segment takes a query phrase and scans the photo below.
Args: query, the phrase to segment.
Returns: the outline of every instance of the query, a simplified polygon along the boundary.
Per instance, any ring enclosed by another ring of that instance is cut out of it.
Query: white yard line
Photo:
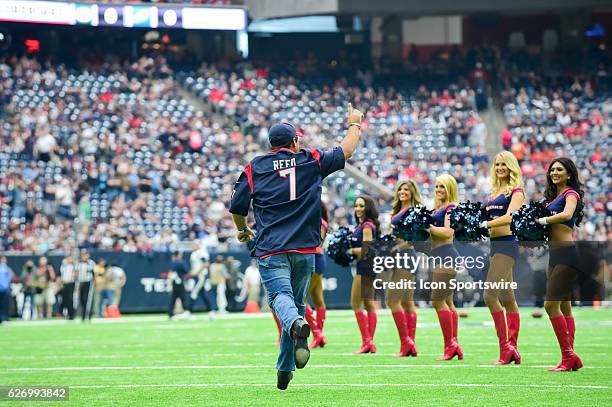
[[[168,324],[151,326],[134,327],[130,329],[139,330],[159,329],[166,330],[184,330],[209,328],[214,325],[216,321],[230,320],[237,321],[243,321],[257,319],[268,319],[272,320],[271,316],[258,314],[247,316],[236,314],[236,317],[220,317],[212,321],[205,317],[199,317],[195,319],[188,320],[170,321],[166,318],[160,317],[138,317],[122,319],[101,319],[86,323],[72,321],[60,320],[28,321],[12,321],[8,323],[3,323],[3,327],[10,329],[52,327],[122,324],[139,323],[154,323],[165,322]],[[492,328],[493,324],[488,322],[474,321],[474,322],[459,323],[460,333],[464,336],[476,336],[469,332],[464,331],[464,329],[475,328]],[[612,327],[612,321],[586,321],[588,322],[577,323],[577,327]],[[418,322],[417,328],[424,329],[439,329],[439,322]],[[522,321],[520,327],[550,327],[550,323],[526,322]],[[348,318],[340,318],[334,317],[330,323],[341,322],[345,323]],[[228,327],[217,326],[219,330],[227,330],[234,329],[236,326]],[[343,336],[349,336],[353,334],[341,334]],[[350,322],[354,321],[351,317]]]
[[[291,387],[355,387],[360,388],[383,387],[404,387],[408,388],[412,387],[431,388],[443,387],[490,388],[546,388],[565,389],[569,388],[574,389],[609,389],[609,386],[597,385],[573,385],[561,384],[557,385],[535,384],[501,384],[479,383],[314,383],[310,384],[302,383],[291,384]],[[185,384],[133,384],[111,385],[95,385],[69,386],[70,389],[103,389],[124,388],[128,389],[137,388],[207,388],[230,387],[273,387],[273,383],[247,383],[243,384],[221,383],[204,384],[194,383],[187,383]]]
[[[210,369],[271,369],[271,366],[259,365],[168,365],[164,366],[75,366],[53,367],[33,367],[9,368],[0,370],[0,373],[21,372],[67,371],[92,371],[115,370],[187,370]],[[516,366],[510,365],[506,367],[484,364],[486,365],[472,365],[453,362],[442,364],[378,364],[356,365],[334,364],[309,365],[309,369],[370,369],[374,368],[389,369],[435,368],[490,368],[499,369],[510,368],[514,369],[529,368],[544,369],[552,366],[539,366],[530,365]],[[612,369],[612,366],[586,366],[585,369]]]
[[[131,353],[115,354],[87,355],[86,359],[124,359],[131,358],[135,356],[142,357],[163,357],[186,358],[205,358],[228,357],[235,358],[237,353],[211,353],[207,352],[195,353],[169,352],[167,353],[151,352],[139,352],[138,356]],[[83,355],[65,354],[67,355],[0,355],[0,360],[10,361],[15,360],[43,360],[84,359]],[[317,358],[322,357],[333,357],[342,356],[360,358],[360,355],[350,352],[329,352],[324,350],[315,354]],[[560,352],[520,352],[524,356],[557,356]],[[274,357],[278,356],[278,351],[273,352],[258,352],[250,353],[249,356],[260,357]],[[492,351],[479,349],[471,349],[469,354],[490,354]],[[423,353],[419,352],[419,356],[424,358],[441,356],[441,353]],[[366,357],[387,357],[394,356],[396,353],[379,353]],[[589,352],[589,356],[610,356],[610,353],[600,352]],[[493,354],[492,358],[496,357]]]

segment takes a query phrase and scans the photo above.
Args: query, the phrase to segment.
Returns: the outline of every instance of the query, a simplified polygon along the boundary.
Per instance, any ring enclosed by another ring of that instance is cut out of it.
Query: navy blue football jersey
[[[345,160],[341,147],[326,152],[316,149],[303,149],[296,153],[286,148],[276,149],[267,154],[254,158],[245,168],[235,185],[230,205],[230,213],[246,216],[252,202],[255,217],[257,232],[255,239],[254,256],[263,257],[283,252],[318,253],[321,239],[321,216],[320,201],[322,180],[333,172],[344,168]]]

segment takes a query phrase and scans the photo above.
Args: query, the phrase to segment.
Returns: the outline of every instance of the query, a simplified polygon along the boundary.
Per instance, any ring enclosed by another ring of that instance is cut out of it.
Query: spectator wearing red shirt
[[[501,133],[502,145],[505,150],[510,150],[512,142],[512,133],[509,129],[507,125],[502,131]]]
[[[222,91],[218,89],[214,88],[216,89],[212,89],[209,95],[209,100],[215,104],[223,100],[224,95]]]

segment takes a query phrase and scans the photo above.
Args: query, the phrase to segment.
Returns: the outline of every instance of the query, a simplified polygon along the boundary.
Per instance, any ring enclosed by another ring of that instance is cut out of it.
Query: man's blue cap
[[[296,129],[292,124],[285,122],[273,125],[269,131],[269,142],[272,147],[277,147],[289,145],[296,136],[302,136],[302,133],[296,130]]]

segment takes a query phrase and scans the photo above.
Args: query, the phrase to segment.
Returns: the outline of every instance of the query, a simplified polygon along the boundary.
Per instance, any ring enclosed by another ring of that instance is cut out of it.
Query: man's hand
[[[361,124],[364,116],[362,112],[356,109],[353,109],[352,104],[348,103],[348,108],[347,122],[348,127],[347,132],[345,137],[340,144],[343,151],[345,160],[350,158],[359,144]]]
[[[361,111],[358,110],[353,108],[351,103],[349,103],[348,106],[348,123],[349,125],[354,123],[361,124],[363,119],[364,115]]]
[[[250,229],[247,226],[246,228],[238,232],[237,238],[240,242],[244,243],[249,241],[253,238],[255,237],[255,233]]]

